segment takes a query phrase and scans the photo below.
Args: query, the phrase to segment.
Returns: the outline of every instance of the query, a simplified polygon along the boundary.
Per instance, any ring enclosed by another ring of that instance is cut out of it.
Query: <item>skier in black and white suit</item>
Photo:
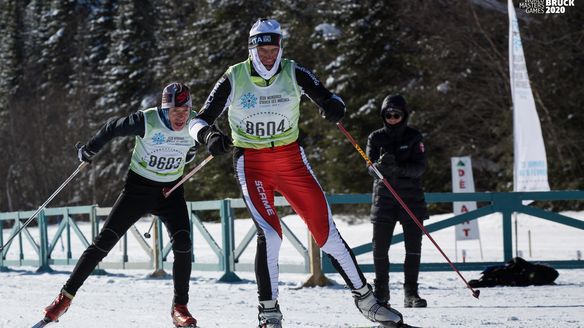
[[[190,136],[187,128],[188,122],[197,115],[192,109],[192,101],[188,87],[180,83],[171,83],[163,89],[161,106],[138,111],[128,116],[110,120],[84,145],[78,148],[79,161],[88,162],[113,138],[123,136],[135,136],[135,145],[123,190],[114,205],[100,232],[91,245],[84,251],[68,280],[55,300],[45,310],[45,322],[56,321],[67,311],[74,296],[97,265],[109,252],[132,225],[143,216],[149,213],[159,216],[167,228],[174,256],[173,271],[174,295],[171,310],[173,324],[177,327],[195,327],[197,322],[189,312],[187,308],[189,285],[192,263],[192,245],[189,218],[182,185],[167,198],[163,196],[163,188],[172,187],[181,179],[186,164],[194,158],[197,143]]]
[[[407,125],[409,116],[405,99],[400,95],[393,95],[385,98],[381,108],[381,116],[384,126],[380,129],[374,131],[368,136],[367,155],[419,220],[426,220],[428,216],[421,178],[426,168],[426,158],[422,135],[419,131]],[[410,217],[393,196],[381,180],[376,178],[374,182],[371,218],[373,225],[373,252],[376,277],[374,284],[374,292],[378,300],[386,304],[389,300],[389,260],[388,253],[396,223],[400,222],[403,228],[406,253],[404,264],[404,281],[405,307],[427,307],[427,302],[418,296],[418,279],[421,253],[422,231]]]

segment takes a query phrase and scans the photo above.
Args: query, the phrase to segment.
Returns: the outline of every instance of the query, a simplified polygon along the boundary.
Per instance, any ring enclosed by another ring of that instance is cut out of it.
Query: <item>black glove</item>
[[[227,153],[231,150],[232,143],[231,139],[217,128],[216,126],[207,126],[201,130],[202,136],[202,140],[206,145],[206,147],[209,153],[214,156],[222,155]]]
[[[399,171],[399,168],[396,162],[394,155],[389,153],[384,153],[378,160],[374,165],[382,174],[385,178],[391,177],[395,177]]]
[[[338,123],[343,119],[345,112],[345,105],[339,97],[333,96],[323,102],[322,106],[319,111],[321,116],[327,120],[333,123]]]
[[[87,146],[77,142],[76,146],[77,150],[78,158],[81,162],[84,162],[91,163],[92,159],[96,154],[96,152],[91,150]]]

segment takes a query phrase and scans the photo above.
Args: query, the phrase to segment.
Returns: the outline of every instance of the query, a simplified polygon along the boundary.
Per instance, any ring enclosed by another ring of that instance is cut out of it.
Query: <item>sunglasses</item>
[[[386,114],[385,113],[385,118],[388,119],[399,119],[403,116],[401,115],[403,114],[395,112],[391,112]]]

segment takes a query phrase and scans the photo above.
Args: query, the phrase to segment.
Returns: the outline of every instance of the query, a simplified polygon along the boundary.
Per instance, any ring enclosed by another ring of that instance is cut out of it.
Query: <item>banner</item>
[[[514,191],[550,191],[547,175],[547,164],[546,155],[540,123],[536,109],[527,71],[517,18],[512,0],[508,0],[509,26],[509,61],[510,81],[513,106],[514,152]]]
[[[451,160],[452,182],[452,189],[454,193],[459,192],[473,192],[475,191],[471,160],[470,156],[465,156],[463,157],[452,157]],[[480,239],[479,229],[477,220],[470,220],[455,226],[455,240],[473,240]],[[476,209],[477,207],[476,202],[470,201],[465,202],[453,202],[453,211],[456,216]]]

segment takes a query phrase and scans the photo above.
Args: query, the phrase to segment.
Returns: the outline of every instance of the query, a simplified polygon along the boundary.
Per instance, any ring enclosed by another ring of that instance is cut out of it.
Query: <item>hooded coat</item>
[[[423,220],[428,218],[427,208],[424,196],[422,180],[422,176],[426,168],[426,158],[422,135],[419,131],[407,125],[409,114],[402,96],[392,96],[385,99],[380,112],[384,127],[374,131],[369,135],[366,149],[367,155],[372,162],[376,162],[383,154],[388,153],[393,155],[398,168],[394,176],[384,176],[418,219]],[[374,180],[371,214],[371,223],[381,223],[393,220],[412,220],[379,178]],[[392,126],[387,123],[384,118],[386,112],[390,107],[397,108],[403,112],[404,116],[401,122]]]

